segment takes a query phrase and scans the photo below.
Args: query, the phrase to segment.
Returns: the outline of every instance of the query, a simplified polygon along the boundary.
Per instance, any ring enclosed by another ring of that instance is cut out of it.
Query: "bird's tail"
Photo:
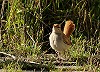
[[[69,38],[72,33],[75,29],[75,23],[74,25],[73,21],[69,20],[65,22],[65,24],[64,28],[63,33]]]

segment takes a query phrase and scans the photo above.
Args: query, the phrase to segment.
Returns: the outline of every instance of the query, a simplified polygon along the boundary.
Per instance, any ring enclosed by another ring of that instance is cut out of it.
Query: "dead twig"
[[[0,52],[0,54],[2,54],[6,56],[8,56],[14,59],[15,61],[16,57],[14,55],[8,54],[4,52]]]

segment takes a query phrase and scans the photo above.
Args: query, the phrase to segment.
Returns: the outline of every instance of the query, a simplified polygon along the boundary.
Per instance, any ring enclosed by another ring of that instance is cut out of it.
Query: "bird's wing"
[[[67,44],[67,45],[71,45],[72,44],[70,39],[64,34],[63,35],[63,42]]]

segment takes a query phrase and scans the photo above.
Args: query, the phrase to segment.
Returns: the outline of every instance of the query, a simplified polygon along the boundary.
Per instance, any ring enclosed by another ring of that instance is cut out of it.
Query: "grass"
[[[77,62],[77,66],[83,65],[84,70],[88,68],[91,70],[93,70],[100,71],[99,66],[100,68],[100,60],[98,57],[100,53],[100,31],[99,33],[100,25],[100,1],[96,0],[95,1],[93,0],[88,1],[86,0],[74,0],[76,1],[70,0],[54,0],[56,1],[50,0],[51,1],[45,0],[9,0],[4,2],[6,3],[4,4],[0,1],[0,5],[1,3],[3,5],[0,11],[1,11],[0,17],[1,15],[1,23],[0,28],[1,32],[0,34],[1,38],[0,45],[0,51],[6,52],[10,54],[12,54],[18,57],[22,56],[26,58],[30,58],[32,61],[43,62],[44,62],[45,65],[45,61],[42,61],[38,59],[44,55],[46,51],[48,51],[50,47],[49,44],[48,39],[50,31],[51,33],[52,25],[55,23],[62,23],[62,27],[64,26],[64,25],[63,21],[68,20],[70,19],[74,21],[76,28],[72,36],[71,35],[72,45],[73,43],[72,47],[68,50],[69,61],[73,61]],[[16,66],[21,72],[21,66],[19,65],[14,64],[10,63],[7,67],[4,64],[3,68],[9,70],[16,70]],[[52,63],[48,63],[48,65],[51,69],[51,71],[54,70],[54,66]],[[49,60],[52,61],[52,60],[53,59]]]
[[[12,63],[10,64],[9,64],[6,66],[4,66],[3,72],[22,72],[22,70],[19,64],[15,63],[16,64]]]

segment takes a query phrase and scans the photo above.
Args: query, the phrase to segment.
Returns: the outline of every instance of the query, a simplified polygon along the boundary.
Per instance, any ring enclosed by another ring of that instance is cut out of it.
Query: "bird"
[[[72,43],[71,43],[71,41],[69,37],[70,37],[70,34],[75,30],[71,30],[71,29],[74,29],[75,26],[73,26],[74,25],[73,22],[70,20],[70,21],[67,21],[65,22],[64,30],[63,31],[61,30],[61,25],[60,24],[55,24],[53,25],[52,31],[49,37],[50,46],[52,47],[52,49],[54,49],[58,54],[60,58],[64,58],[61,56],[61,54],[64,54],[68,48],[71,46]],[[68,28],[66,29],[66,28]],[[70,23],[70,24],[69,24]],[[73,24],[73,25],[72,25]],[[73,26],[73,27],[72,26]]]

